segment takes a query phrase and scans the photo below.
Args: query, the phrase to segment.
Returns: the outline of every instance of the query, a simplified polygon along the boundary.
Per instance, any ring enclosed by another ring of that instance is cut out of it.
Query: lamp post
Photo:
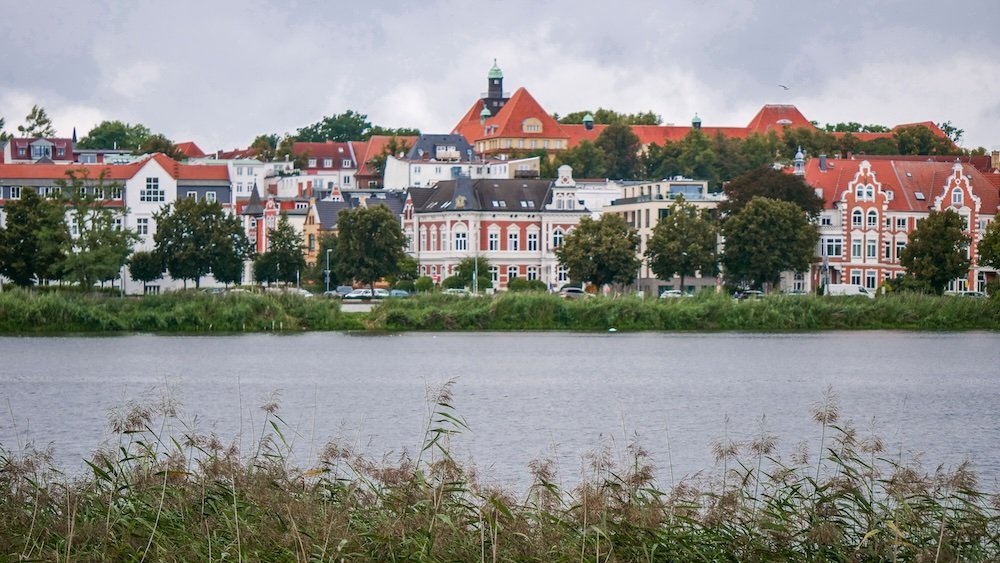
[[[330,292],[330,254],[332,249],[328,248],[325,253],[326,255],[326,268],[324,272],[326,292]]]

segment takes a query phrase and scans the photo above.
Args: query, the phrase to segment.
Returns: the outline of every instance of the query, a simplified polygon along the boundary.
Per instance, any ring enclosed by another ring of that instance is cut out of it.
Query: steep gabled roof
[[[811,122],[805,118],[799,110],[793,105],[783,105],[769,104],[762,107],[758,112],[751,120],[747,126],[748,132],[766,133],[770,129],[775,129],[780,132],[785,127],[797,128],[801,127],[814,128]]]
[[[354,156],[352,150],[351,143],[347,142],[339,142],[328,141],[324,142],[294,142],[292,152],[297,156],[306,156],[317,159],[318,163],[322,159],[328,158],[332,160],[332,166],[328,169],[338,170],[342,168],[342,160],[349,160],[354,164]]]
[[[196,142],[190,141],[185,142],[175,143],[174,147],[180,152],[189,158],[201,158],[207,155],[194,143]]]
[[[438,182],[427,200],[421,205],[417,206],[415,200],[415,209],[419,212],[428,212],[453,211],[457,209],[471,211],[537,212],[543,210],[551,180],[495,179],[484,179],[472,180],[464,176],[457,179]]]
[[[485,127],[490,127],[490,133],[478,138],[501,137],[512,137],[535,136],[549,138],[569,138],[554,118],[546,112],[524,87],[517,90],[494,117],[486,120]],[[541,124],[541,131],[533,132],[525,132],[522,126],[523,122],[531,118],[537,119]]]
[[[483,126],[480,122],[480,113],[484,106],[482,100],[476,100],[455,126],[452,132],[462,136],[470,142],[483,135]]]

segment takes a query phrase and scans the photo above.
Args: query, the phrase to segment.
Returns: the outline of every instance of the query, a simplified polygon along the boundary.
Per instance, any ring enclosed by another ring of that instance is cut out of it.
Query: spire
[[[488,79],[503,79],[503,74],[500,68],[498,67],[496,58],[494,58],[493,65],[490,69],[488,73]]]
[[[794,170],[794,175],[805,175],[804,164],[805,156],[802,150],[801,146],[799,146],[793,162]]]
[[[701,127],[702,121],[701,119],[696,112],[694,117],[692,120],[692,127],[696,129],[700,129]]]
[[[77,144],[77,132],[75,127],[74,125],[72,132],[72,142],[74,146]]]

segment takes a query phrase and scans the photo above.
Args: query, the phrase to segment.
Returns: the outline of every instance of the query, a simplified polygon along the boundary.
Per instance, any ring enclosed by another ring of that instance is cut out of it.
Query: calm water
[[[227,442],[261,428],[260,408],[276,391],[299,466],[308,464],[313,452],[332,439],[348,443],[377,457],[419,450],[427,418],[426,389],[455,378],[453,405],[471,427],[453,445],[459,459],[474,459],[485,481],[523,485],[531,459],[554,456],[566,481],[574,481],[585,455],[604,443],[615,451],[635,435],[650,453],[662,479],[714,470],[710,444],[723,436],[727,415],[731,439],[749,438],[762,414],[786,454],[805,440],[816,455],[820,430],[809,415],[829,384],[839,397],[842,417],[866,432],[872,420],[893,453],[920,456],[928,470],[971,458],[992,489],[1000,476],[1000,335],[991,333],[940,334],[889,332],[849,332],[797,335],[707,334],[415,334],[380,336],[321,333],[287,336],[172,337],[141,335],[120,337],[0,338],[0,443],[11,449],[29,440],[37,447],[53,446],[59,465],[72,472],[82,469],[82,458],[109,439],[107,413],[129,400],[148,400],[167,391],[181,402],[181,420],[203,432],[215,432]]]

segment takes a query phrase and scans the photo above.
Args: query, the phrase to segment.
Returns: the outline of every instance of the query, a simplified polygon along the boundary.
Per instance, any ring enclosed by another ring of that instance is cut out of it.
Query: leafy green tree
[[[25,119],[25,125],[18,126],[18,130],[22,137],[32,138],[39,137],[41,138],[54,137],[56,132],[52,124],[52,120],[47,114],[44,108],[34,105]]]
[[[247,237],[240,220],[237,216],[224,213],[212,231],[210,264],[212,274],[216,281],[228,285],[243,282],[244,262],[251,259],[255,251],[252,244]]]
[[[380,136],[389,136],[393,137],[404,136],[420,136],[420,130],[416,128],[390,128],[377,125],[373,125],[368,133],[368,137],[379,135]]]
[[[900,263],[914,279],[928,283],[933,292],[941,295],[949,281],[968,275],[970,264],[967,249],[972,239],[965,233],[966,221],[955,211],[949,209],[942,212],[932,211],[928,215],[909,236],[909,240],[900,257]]]
[[[897,144],[898,154],[911,155],[941,155],[958,154],[960,151],[950,139],[940,137],[927,127],[919,125],[895,129],[893,136]]]
[[[845,123],[841,122],[836,124],[825,124],[824,130],[828,132],[890,132],[889,128],[885,126],[876,124],[869,124],[863,125],[857,122],[849,122]]]
[[[186,155],[178,149],[172,141],[162,134],[153,134],[146,137],[140,145],[138,149],[134,150],[132,154],[146,154],[161,153],[175,160],[181,161],[187,159]]]
[[[421,276],[415,280],[414,285],[415,291],[422,293],[426,293],[432,291],[434,287],[434,283],[431,277],[427,276]]]
[[[696,207],[679,198],[671,207],[669,214],[657,223],[647,244],[646,256],[651,269],[660,280],[669,281],[676,273],[680,278],[680,285],[683,290],[685,278],[700,272],[705,276],[714,276],[718,273],[717,231],[716,226]]]
[[[995,220],[990,223],[985,232],[983,237],[979,242],[977,246],[977,260],[979,265],[989,267],[1000,270],[1000,221]]]
[[[281,137],[276,134],[263,134],[256,136],[248,148],[254,150],[257,158],[262,161],[269,162],[275,160],[277,153],[277,148]]]
[[[707,180],[711,186],[717,186],[720,182],[718,171],[719,158],[710,139],[700,129],[692,129],[680,142],[680,152],[677,159],[677,163],[680,174],[686,177]]]
[[[370,137],[372,126],[366,115],[357,113],[352,110],[348,110],[343,113],[325,117],[318,122],[298,129],[296,136],[298,141],[307,142],[339,141],[343,142],[355,140],[365,140]]]
[[[342,280],[355,280],[374,289],[374,283],[380,279],[399,274],[405,254],[404,249],[407,244],[407,237],[403,232],[398,217],[384,206],[378,205],[370,207],[362,207],[352,210],[342,211],[338,218],[338,242],[336,250],[336,270]]]
[[[161,278],[165,269],[162,257],[157,252],[143,251],[139,251],[132,254],[128,261],[129,267],[129,272],[132,279],[143,283],[144,287],[151,282]]]
[[[530,280],[518,277],[510,280],[507,286],[507,290],[511,292],[545,292],[547,289],[545,283],[539,280]]]
[[[292,283],[298,281],[306,268],[305,257],[303,251],[302,237],[289,222],[286,214],[282,213],[276,226],[268,235],[268,250],[257,258],[254,267],[255,277],[258,282],[275,282]],[[258,273],[258,263],[262,264]]]
[[[952,142],[956,144],[960,143],[964,134],[964,130],[956,127],[949,121],[937,124],[937,126],[950,138]]]
[[[482,292],[492,288],[492,282],[490,276],[490,263],[484,256],[477,257],[469,257],[462,259],[456,267],[455,272],[455,277],[459,278],[462,282],[461,287],[476,287],[478,291]],[[475,285],[473,282],[474,276],[476,280]]]
[[[89,289],[97,282],[109,281],[117,278],[132,251],[133,245],[141,239],[135,231],[124,227],[122,223],[127,210],[104,206],[103,193],[121,186],[117,184],[106,184],[104,170],[96,180],[91,180],[86,170],[79,173],[69,170],[66,180],[61,179],[56,182],[62,189],[62,193],[67,199],[71,228],[71,238],[67,253],[61,268],[64,279],[78,283],[83,289]]]
[[[580,224],[564,237],[564,242],[555,251],[560,264],[567,268],[572,279],[590,282],[600,287],[606,284],[628,284],[634,280],[640,265],[640,260],[638,256],[639,236],[635,230],[627,224],[620,215],[605,213],[597,221],[587,217],[581,218]]]
[[[663,122],[661,116],[655,113],[651,110],[643,113],[627,114],[620,113],[613,110],[599,108],[592,113],[587,110],[572,112],[562,117],[553,116],[559,123],[568,124],[582,124],[585,115],[591,113],[595,124],[604,124],[621,123],[629,125],[659,125]]]
[[[601,178],[605,177],[607,170],[606,164],[607,156],[604,151],[594,143],[588,140],[583,140],[575,147],[557,155],[559,163],[571,166],[573,170],[573,176],[577,178]]]
[[[726,241],[722,260],[725,270],[725,276],[729,284],[758,287],[765,282],[775,287],[780,280],[780,274],[785,271],[803,272],[809,269],[812,262],[818,235],[816,228],[800,207],[793,203],[755,196],[740,211],[726,220],[721,227]]]
[[[638,152],[640,148],[639,138],[632,131],[630,126],[618,123],[609,125],[595,140],[595,145],[603,150],[606,156],[605,163],[607,176],[616,179],[631,179],[636,177],[639,170],[639,159]]]
[[[147,127],[141,124],[134,125],[115,120],[116,121],[106,121],[101,122],[89,131],[87,135],[78,142],[78,147],[84,149],[114,149],[135,150],[142,146],[151,133]]]
[[[278,143],[275,153],[274,161],[287,160],[293,162],[295,167],[300,170],[306,168],[308,157],[308,153],[296,154],[294,150],[294,143],[299,140],[295,136],[285,135]]]
[[[728,183],[724,189],[728,199],[718,206],[722,213],[729,216],[737,214],[755,197],[761,197],[788,202],[797,206],[811,217],[816,217],[822,211],[824,202],[806,182],[802,177],[768,167],[761,167],[740,176]]]
[[[44,279],[59,279],[60,271],[70,239],[69,232],[65,220],[65,209],[62,201],[40,197],[34,189],[23,188],[20,199],[7,202],[4,210],[6,215],[6,227],[0,227],[0,273],[18,286],[29,287]]]
[[[411,144],[397,135],[393,135],[385,145],[380,153],[369,160],[368,165],[371,170],[376,171],[380,174],[384,174],[385,164],[389,155],[396,155],[407,152]]]
[[[5,119],[2,117],[0,117],[0,143],[9,140],[12,136],[4,130],[5,126]]]
[[[185,288],[188,280],[194,280],[196,287],[200,287],[200,280],[218,267],[227,272],[232,264],[228,252],[236,254],[242,259],[246,258],[250,247],[240,227],[238,235],[234,232],[239,225],[238,219],[227,216],[219,203],[185,197],[165,206],[154,216],[157,226],[154,236],[155,252],[163,258],[165,267],[172,277],[183,281]]]

